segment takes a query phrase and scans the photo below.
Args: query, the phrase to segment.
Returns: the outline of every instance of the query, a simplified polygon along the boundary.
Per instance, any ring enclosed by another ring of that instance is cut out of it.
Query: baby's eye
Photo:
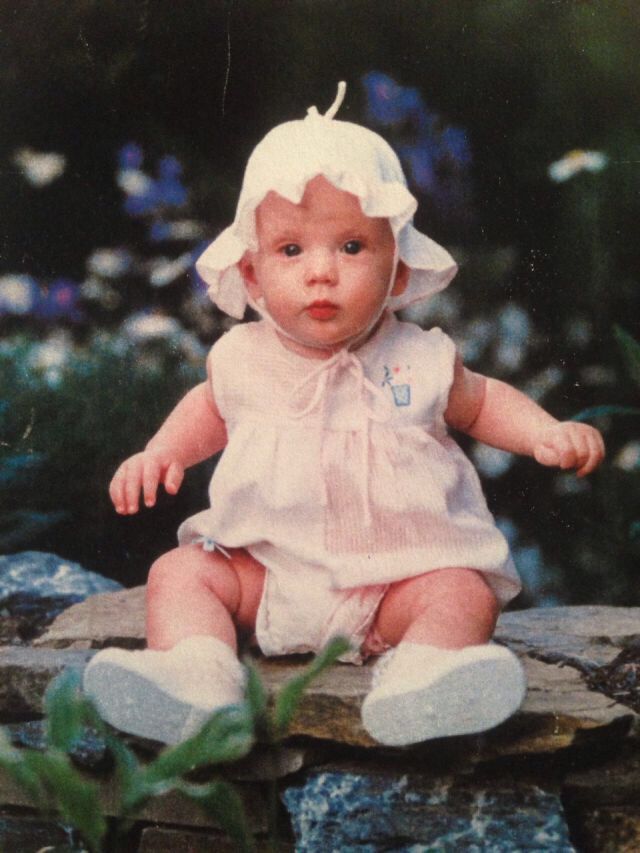
[[[349,240],[344,244],[343,249],[345,253],[353,255],[357,254],[363,249],[361,241],[357,240]]]
[[[293,257],[299,255],[301,251],[301,247],[297,244],[293,243],[289,243],[282,247],[281,250],[285,256],[289,257]]]

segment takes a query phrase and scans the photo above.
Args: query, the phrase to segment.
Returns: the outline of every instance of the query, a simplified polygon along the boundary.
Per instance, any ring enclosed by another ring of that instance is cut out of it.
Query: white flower
[[[131,257],[127,251],[119,249],[98,249],[91,254],[87,261],[87,268],[89,272],[104,278],[116,278],[121,276],[127,272],[131,266]]]
[[[537,374],[524,386],[523,390],[525,394],[537,402],[540,402],[548,393],[559,385],[563,380],[565,376],[565,371],[556,366],[549,366]]]
[[[178,321],[166,315],[139,313],[131,316],[123,323],[122,330],[132,341],[143,342],[153,340],[169,339],[181,333],[182,328]]]
[[[193,260],[191,252],[187,252],[174,259],[170,259],[162,257],[154,259],[151,263],[149,279],[150,284],[154,287],[163,287],[171,283],[189,270],[192,264]]]
[[[37,286],[34,280],[28,276],[22,275],[5,275],[0,278],[0,313],[4,312],[17,315],[23,315],[28,313],[34,308],[37,297]]]
[[[63,155],[56,153],[38,152],[26,147],[16,151],[13,157],[13,161],[17,165],[28,182],[36,188],[41,188],[51,183],[63,174],[66,166],[66,160]]]
[[[614,465],[619,468],[626,471],[631,471],[640,469],[640,441],[631,441],[624,446],[615,457],[614,461]]]
[[[61,383],[64,369],[67,365],[73,353],[73,348],[70,337],[62,332],[51,336],[41,343],[34,346],[31,351],[29,359],[29,364],[36,372],[41,374],[48,385],[53,388],[58,387]]]
[[[478,443],[473,446],[472,455],[474,463],[480,472],[487,477],[492,479],[500,477],[509,470],[513,463],[515,458],[513,454],[481,443]]]
[[[563,182],[583,171],[588,171],[594,173],[602,171],[606,166],[608,162],[608,157],[601,152],[576,149],[569,152],[562,158],[552,163],[548,168],[549,177],[556,182]]]
[[[152,179],[142,171],[135,169],[122,169],[117,172],[117,185],[124,191],[126,195],[133,196],[141,196],[147,193],[150,189],[153,183]]]

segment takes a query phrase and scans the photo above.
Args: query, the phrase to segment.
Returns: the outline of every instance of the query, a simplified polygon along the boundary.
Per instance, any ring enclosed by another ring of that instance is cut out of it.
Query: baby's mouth
[[[317,320],[330,320],[336,315],[340,307],[328,300],[317,300],[309,304],[305,309],[306,313],[314,319]]]

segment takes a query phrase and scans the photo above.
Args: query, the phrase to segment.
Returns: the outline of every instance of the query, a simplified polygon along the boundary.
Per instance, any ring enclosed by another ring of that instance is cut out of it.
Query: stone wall
[[[524,707],[512,719],[485,735],[451,738],[403,749],[382,748],[369,738],[360,725],[359,706],[369,686],[371,667],[336,666],[322,675],[309,690],[277,760],[257,747],[248,759],[223,771],[238,784],[258,836],[266,830],[265,778],[278,776],[283,820],[283,850],[316,851],[501,851],[635,851],[640,849],[640,653],[640,608],[576,607],[513,612],[502,615],[496,637],[521,656],[530,684]],[[7,725],[15,744],[41,743],[42,696],[50,679],[66,667],[82,668],[96,649],[109,645],[133,647],[143,645],[142,588],[94,595],[64,611],[39,638],[5,645],[0,652],[0,719]],[[142,851],[233,850],[204,816],[172,794],[149,805],[134,830],[128,849]],[[25,810],[29,805],[24,795],[0,775],[0,850],[37,851],[49,830],[52,844],[64,837],[64,828],[47,825]],[[101,779],[105,813],[114,814],[116,806],[112,779],[105,772],[99,743],[88,743],[77,759],[89,777]],[[265,683],[272,692],[302,666],[298,658],[255,660]]]

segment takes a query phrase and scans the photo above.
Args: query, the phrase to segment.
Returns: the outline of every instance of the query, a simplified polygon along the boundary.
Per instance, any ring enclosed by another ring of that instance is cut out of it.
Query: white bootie
[[[526,692],[526,682],[523,670],[516,656],[505,647],[494,644],[475,645],[458,650],[447,650],[415,643],[403,642],[380,659],[374,668],[373,688],[364,701],[362,708],[362,721],[367,732],[379,743],[396,746],[411,744],[434,738],[479,732],[492,728],[512,715],[522,703]]]
[[[243,701],[246,678],[245,670],[231,649],[218,639],[208,636],[193,636],[182,641],[169,651],[144,650],[133,651],[111,648],[98,652],[86,667],[83,680],[84,691],[94,702],[102,717],[118,730],[168,744],[176,744],[194,734],[216,709]]]

